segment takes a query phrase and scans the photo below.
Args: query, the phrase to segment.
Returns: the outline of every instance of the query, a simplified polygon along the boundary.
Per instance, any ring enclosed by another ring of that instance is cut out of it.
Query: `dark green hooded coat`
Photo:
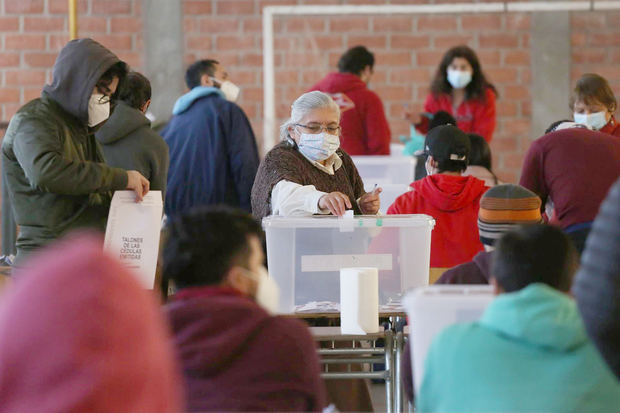
[[[54,65],[52,84],[45,86],[41,97],[24,105],[11,120],[2,144],[2,162],[16,223],[21,228],[17,240],[17,263],[21,263],[26,255],[75,228],[88,227],[104,231],[111,198],[111,191],[125,189],[127,185],[127,174],[125,170],[107,166],[92,130],[88,128],[88,101],[98,80],[110,67],[120,61],[114,54],[98,43],[90,39],[80,39],[69,42],[61,51]]]

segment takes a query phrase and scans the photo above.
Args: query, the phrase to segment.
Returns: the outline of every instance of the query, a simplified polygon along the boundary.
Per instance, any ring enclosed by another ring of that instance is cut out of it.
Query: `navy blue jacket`
[[[169,147],[170,163],[168,178],[168,188],[165,201],[165,211],[168,216],[175,216],[197,205],[224,204],[251,212],[250,194],[259,163],[256,140],[247,117],[239,106],[224,99],[223,95],[219,89],[211,87],[197,87],[178,99],[173,110],[173,117],[161,134]]]

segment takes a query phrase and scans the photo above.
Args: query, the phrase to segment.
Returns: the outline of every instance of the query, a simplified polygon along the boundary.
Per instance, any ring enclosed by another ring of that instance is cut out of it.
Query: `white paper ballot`
[[[154,283],[158,256],[163,205],[161,191],[149,191],[140,204],[135,202],[136,196],[134,191],[115,191],[109,213],[104,244],[104,249],[118,259],[137,276],[144,287],[150,289],[154,288]]]
[[[341,321],[341,330],[342,334],[360,334],[375,333],[379,331],[378,308],[378,268],[342,268],[340,271],[340,299]]]

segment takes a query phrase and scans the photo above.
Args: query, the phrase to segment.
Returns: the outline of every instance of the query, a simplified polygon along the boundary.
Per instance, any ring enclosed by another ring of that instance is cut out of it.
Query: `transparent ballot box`
[[[395,143],[391,143],[390,146],[390,156],[393,157],[400,157],[405,156],[403,153],[405,148],[405,144]]]
[[[379,305],[387,307],[400,306],[401,295],[408,289],[428,284],[429,274],[431,233],[435,223],[432,217],[425,215],[396,215],[392,216],[357,216],[349,219],[330,216],[319,216],[302,218],[271,216],[263,219],[263,226],[266,232],[267,252],[269,272],[280,287],[280,313],[292,313],[318,302],[337,308],[340,298],[340,269],[348,267],[376,267],[379,271]]]
[[[422,382],[424,365],[427,353],[435,336],[445,328],[453,324],[477,321],[483,314],[486,308],[494,298],[493,287],[488,285],[433,285],[416,289],[406,294],[403,300],[404,306],[408,316],[409,326],[410,347],[412,356],[412,365],[415,390],[417,393]]]
[[[352,156],[353,161],[364,183],[364,187],[371,188],[376,184],[380,186],[387,184],[403,184],[408,185],[414,182],[416,161],[415,157],[403,156]]]

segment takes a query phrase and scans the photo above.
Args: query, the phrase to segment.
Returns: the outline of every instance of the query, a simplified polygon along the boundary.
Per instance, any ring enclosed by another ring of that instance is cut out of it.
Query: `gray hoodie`
[[[116,106],[110,117],[96,133],[96,138],[102,145],[106,161],[110,166],[122,168],[128,170],[137,170],[150,181],[150,190],[162,190],[162,196],[165,196],[169,159],[168,147],[163,138],[151,129],[149,120],[138,110],[121,101]]]

